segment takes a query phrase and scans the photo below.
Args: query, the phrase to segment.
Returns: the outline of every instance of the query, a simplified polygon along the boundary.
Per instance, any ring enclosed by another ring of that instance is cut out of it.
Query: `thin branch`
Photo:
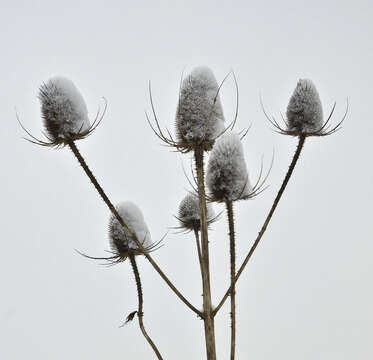
[[[139,323],[139,326],[145,338],[152,348],[156,355],[159,360],[163,360],[163,359],[157,347],[147,333],[144,326],[143,321],[143,297],[141,281],[135,257],[132,253],[129,257],[132,268],[135,278],[137,288],[138,298],[138,308],[137,315]]]
[[[129,236],[133,238],[137,245],[144,255],[161,277],[184,304],[188,306],[191,310],[203,318],[201,311],[194,307],[180,292],[172,283],[159,267],[150,255],[148,251],[144,247],[134,234],[125,223],[109,199],[91,171],[79,151],[74,142],[75,141],[69,141],[68,144],[70,148],[97,191],[105,203],[121,225],[127,230]]]
[[[236,283],[247,264],[259,243],[268,226],[273,215],[283,194],[293,172],[302,150],[303,146],[305,142],[306,136],[299,136],[297,148],[285,177],[271,208],[257,237],[248,254],[239,269],[236,275],[233,286]],[[233,285],[231,285],[214,311],[213,313],[214,317],[223,305],[230,293]]]
[[[196,243],[196,246],[198,254],[199,263],[200,267],[200,269],[202,280],[203,282],[203,268],[201,248],[200,243],[199,236],[199,232],[197,228],[195,226],[194,231]]]
[[[236,332],[236,314],[235,291],[235,277],[236,265],[235,242],[234,215],[233,208],[233,201],[227,201],[226,204],[227,214],[229,227],[230,249],[230,285],[231,283],[230,291],[231,313],[230,312],[231,318],[231,346],[230,359],[233,360],[235,359]]]

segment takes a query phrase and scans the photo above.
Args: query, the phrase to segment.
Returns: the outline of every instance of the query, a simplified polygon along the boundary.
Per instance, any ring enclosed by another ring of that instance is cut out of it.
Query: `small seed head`
[[[218,202],[233,201],[247,198],[252,191],[252,187],[249,178],[244,157],[243,148],[241,141],[238,135],[232,132],[227,132],[216,141],[209,158],[207,170],[206,180],[211,199]]]
[[[287,107],[287,121],[288,127],[287,131],[300,135],[304,135],[317,132],[322,128],[323,120],[323,112],[320,98],[316,88],[311,80],[305,79],[301,79],[299,80]]]
[[[200,231],[200,214],[199,199],[197,195],[195,194],[188,193],[183,199],[180,203],[179,208],[178,219],[180,223],[180,228],[187,230],[195,230]],[[210,223],[216,219],[214,211],[211,204],[207,203],[207,222]]]
[[[119,203],[116,207],[116,209],[124,222],[134,234],[143,246],[145,248],[151,248],[152,242],[149,230],[144,220],[141,210],[133,203],[129,201]],[[130,251],[136,254],[136,250],[139,250],[134,238],[129,233],[119,222],[114,215],[111,215],[109,222],[109,238],[113,252],[125,255]]]
[[[40,87],[39,95],[38,96],[41,103],[41,109],[45,130],[50,141],[57,145],[61,143],[83,137],[89,132],[91,126],[88,116],[87,106],[82,96],[71,80],[61,77],[53,77]]]

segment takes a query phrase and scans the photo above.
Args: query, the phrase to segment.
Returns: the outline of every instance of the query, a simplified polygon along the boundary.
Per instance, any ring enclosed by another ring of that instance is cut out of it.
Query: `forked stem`
[[[215,334],[214,329],[214,321],[211,298],[210,276],[209,257],[208,230],[207,217],[206,198],[204,180],[204,153],[203,149],[200,145],[194,151],[195,164],[196,168],[200,212],[202,259],[202,272],[203,294],[203,316],[205,332],[205,338],[207,358],[209,360],[216,360]]]
[[[130,254],[129,257],[131,265],[135,278],[137,288],[138,298],[138,309],[137,314],[139,325],[140,328],[145,338],[152,348],[158,359],[159,360],[163,360],[163,359],[158,349],[146,331],[143,322],[143,297],[141,280],[136,261],[134,254]]]
[[[231,318],[231,340],[230,359],[233,360],[235,359],[236,332],[236,314],[235,291],[235,277],[236,265],[235,242],[234,214],[233,211],[233,201],[227,201],[226,204],[227,213],[229,228],[230,250],[230,281],[231,285],[230,290],[230,296],[231,310],[230,314]]]
[[[121,225],[127,230],[129,234],[135,241],[137,245],[144,255],[161,277],[167,284],[170,288],[179,298],[182,302],[190,308],[190,309],[201,317],[204,315],[188,301],[172,283],[159,267],[153,259],[149,253],[142,245],[135,235],[129,228],[125,223],[109,199],[93,174],[89,168],[83,157],[80,153],[74,141],[69,141],[68,145],[94,186],[105,203]]]
[[[220,309],[223,305],[227,298],[230,294],[232,287],[236,283],[247,264],[259,243],[262,237],[266,230],[282,196],[291,176],[293,172],[302,150],[306,139],[305,135],[300,135],[298,139],[298,145],[288,170],[280,188],[277,195],[257,237],[249,252],[244,260],[237,273],[234,280],[234,284],[232,284],[226,292],[219,304],[214,310],[213,315],[215,316]]]

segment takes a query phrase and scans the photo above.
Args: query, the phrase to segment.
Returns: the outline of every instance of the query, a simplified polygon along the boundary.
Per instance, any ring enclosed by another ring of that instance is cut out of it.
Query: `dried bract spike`
[[[83,136],[88,132],[91,126],[89,121],[87,108],[84,99],[73,83],[68,79],[61,77],[54,77],[40,87],[39,97],[41,104],[41,111],[44,124],[48,137],[57,142],[63,142],[68,139],[72,139]]]
[[[232,132],[226,133],[217,140],[210,155],[207,170],[206,181],[210,194],[210,198],[214,201],[222,202],[229,201],[234,201],[249,198],[253,193],[253,189],[250,183],[243,152],[243,147],[238,135]]]
[[[188,231],[191,230],[195,230],[200,231],[200,214],[199,199],[197,195],[189,193],[184,197],[179,206],[179,210],[177,219],[179,220],[180,224],[180,228]],[[208,225],[215,221],[217,217],[215,215],[212,205],[208,203],[207,206],[207,219]]]
[[[134,234],[143,246],[145,249],[152,248],[152,243],[150,233],[143,217],[141,210],[133,203],[128,200],[117,205],[116,209],[124,222]],[[130,236],[128,232],[119,222],[114,215],[111,215],[109,222],[109,238],[113,252],[125,256],[131,251],[134,254],[140,254],[141,252],[132,236]]]
[[[323,121],[323,113],[321,101],[318,93],[312,81],[307,79],[300,79],[298,82],[296,87],[287,107],[287,119],[288,131],[296,133],[300,135],[303,134],[308,134],[316,132],[322,127]]]
[[[184,79],[181,87],[179,101],[176,116],[176,124],[177,138],[178,142],[181,146],[189,151],[194,149],[198,146],[202,146],[206,150],[210,150],[216,137],[224,131],[224,117],[221,103],[219,95],[219,86],[212,71],[207,67],[196,67],[188,77]]]

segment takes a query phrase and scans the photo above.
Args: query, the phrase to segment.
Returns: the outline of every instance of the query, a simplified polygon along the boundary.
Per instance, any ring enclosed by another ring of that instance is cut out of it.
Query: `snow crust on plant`
[[[303,133],[310,133],[319,131],[323,123],[323,113],[321,101],[317,89],[311,80],[305,79],[300,79],[290,99],[287,109],[287,114],[288,130]]]
[[[206,179],[207,185],[212,197],[216,201],[234,201],[244,198],[249,195],[252,190],[248,174],[241,141],[238,135],[233,132],[227,132],[216,141],[209,158]]]
[[[200,214],[199,199],[197,195],[195,194],[188,193],[183,199],[180,203],[179,208],[178,218],[180,222],[181,227],[191,230],[197,229],[198,231],[200,228]],[[207,222],[214,220],[215,214],[211,204],[207,203]]]
[[[53,77],[40,87],[39,98],[41,102],[41,110],[45,128],[49,136],[53,139],[68,139],[77,135],[86,133],[90,127],[90,123],[86,104],[81,94],[70,79],[62,77]]]
[[[149,230],[144,220],[143,214],[137,205],[129,201],[125,201],[120,203],[115,207],[125,223],[145,248],[150,247],[152,243]],[[109,222],[109,236],[112,248],[116,252],[123,253],[131,249],[138,249],[138,247],[132,236],[130,236],[127,230],[123,228],[114,215],[111,215]]]
[[[211,69],[205,66],[201,66],[194,69],[182,83],[176,117],[176,124],[178,140],[181,142],[198,142],[202,140],[213,141],[224,129],[224,116],[219,94],[219,86]]]

